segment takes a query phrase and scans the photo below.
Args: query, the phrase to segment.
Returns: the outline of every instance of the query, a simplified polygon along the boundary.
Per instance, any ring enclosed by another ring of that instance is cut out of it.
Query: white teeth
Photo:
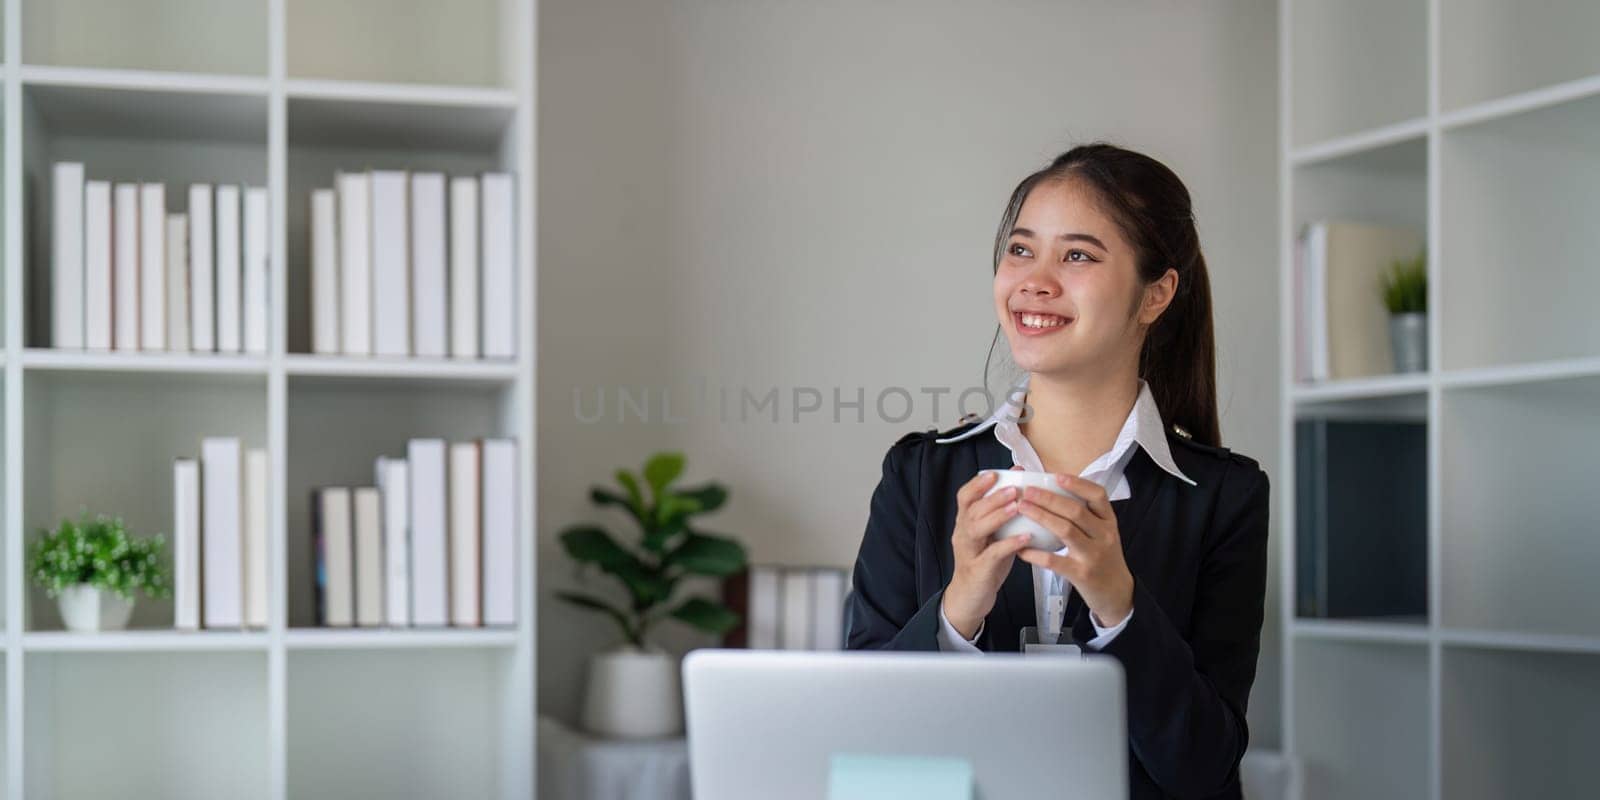
[[[1057,327],[1065,324],[1065,319],[1061,317],[1030,314],[1021,314],[1020,318],[1023,325],[1030,328],[1038,328]]]

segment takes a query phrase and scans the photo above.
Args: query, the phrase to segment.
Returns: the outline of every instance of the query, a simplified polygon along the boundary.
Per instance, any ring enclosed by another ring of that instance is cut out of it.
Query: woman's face
[[[1142,337],[1138,330],[1149,305],[1142,283],[1138,278],[1135,252],[1112,219],[1100,210],[1094,196],[1077,181],[1049,181],[1035,186],[1022,205],[994,277],[995,308],[1017,366],[1032,373],[1072,372],[1088,366],[1112,364],[1131,357],[1136,365]],[[1152,322],[1166,304],[1162,301],[1148,320]]]

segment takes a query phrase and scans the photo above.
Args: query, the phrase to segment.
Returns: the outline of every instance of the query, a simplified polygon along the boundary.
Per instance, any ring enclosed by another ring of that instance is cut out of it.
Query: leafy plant
[[[144,539],[129,535],[122,519],[100,514],[92,516],[85,511],[78,522],[64,519],[54,531],[41,529],[31,548],[28,567],[33,583],[54,597],[71,585],[86,584],[113,592],[132,601],[137,590],[151,597],[169,597],[171,593],[171,572],[161,556],[165,541],[161,533]]]
[[[1427,312],[1427,289],[1426,254],[1424,249],[1411,259],[1401,259],[1391,262],[1389,272],[1384,276],[1382,288],[1385,305],[1391,314]]]
[[[741,571],[747,562],[744,548],[732,539],[695,530],[690,524],[691,517],[718,509],[726,502],[727,490],[714,483],[690,489],[673,489],[671,485],[682,473],[685,460],[681,453],[663,452],[649,457],[641,472],[650,496],[645,496],[638,477],[624,468],[614,473],[622,493],[599,487],[591,488],[590,499],[598,506],[614,506],[627,512],[640,527],[638,544],[625,548],[603,527],[583,524],[566,527],[559,536],[564,549],[582,567],[592,565],[617,579],[626,589],[630,603],[622,609],[602,599],[578,592],[556,592],[557,597],[578,607],[604,614],[616,623],[629,643],[642,648],[649,629],[664,618],[676,619],[706,633],[721,634],[738,624],[740,616],[714,599],[694,595],[674,604],[672,595],[685,576],[725,577]]]

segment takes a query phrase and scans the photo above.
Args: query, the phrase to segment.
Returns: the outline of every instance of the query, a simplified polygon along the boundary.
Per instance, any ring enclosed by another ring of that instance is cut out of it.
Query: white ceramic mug
[[[1053,552],[1067,547],[1055,534],[1019,511],[1015,516],[1005,522],[994,534],[997,540],[1025,535],[1031,538],[1030,548]],[[1008,469],[984,469],[980,473],[996,473],[998,478],[985,496],[1009,487],[1021,489],[1032,486],[1048,490],[1062,496],[1076,498],[1077,496],[1060,486],[1053,473]]]

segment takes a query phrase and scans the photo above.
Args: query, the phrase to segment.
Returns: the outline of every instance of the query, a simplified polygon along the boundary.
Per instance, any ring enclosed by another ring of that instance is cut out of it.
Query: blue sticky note
[[[909,755],[835,754],[831,757],[828,800],[882,800],[886,798],[917,798],[921,800],[973,800],[973,771],[970,762],[965,758]]]

